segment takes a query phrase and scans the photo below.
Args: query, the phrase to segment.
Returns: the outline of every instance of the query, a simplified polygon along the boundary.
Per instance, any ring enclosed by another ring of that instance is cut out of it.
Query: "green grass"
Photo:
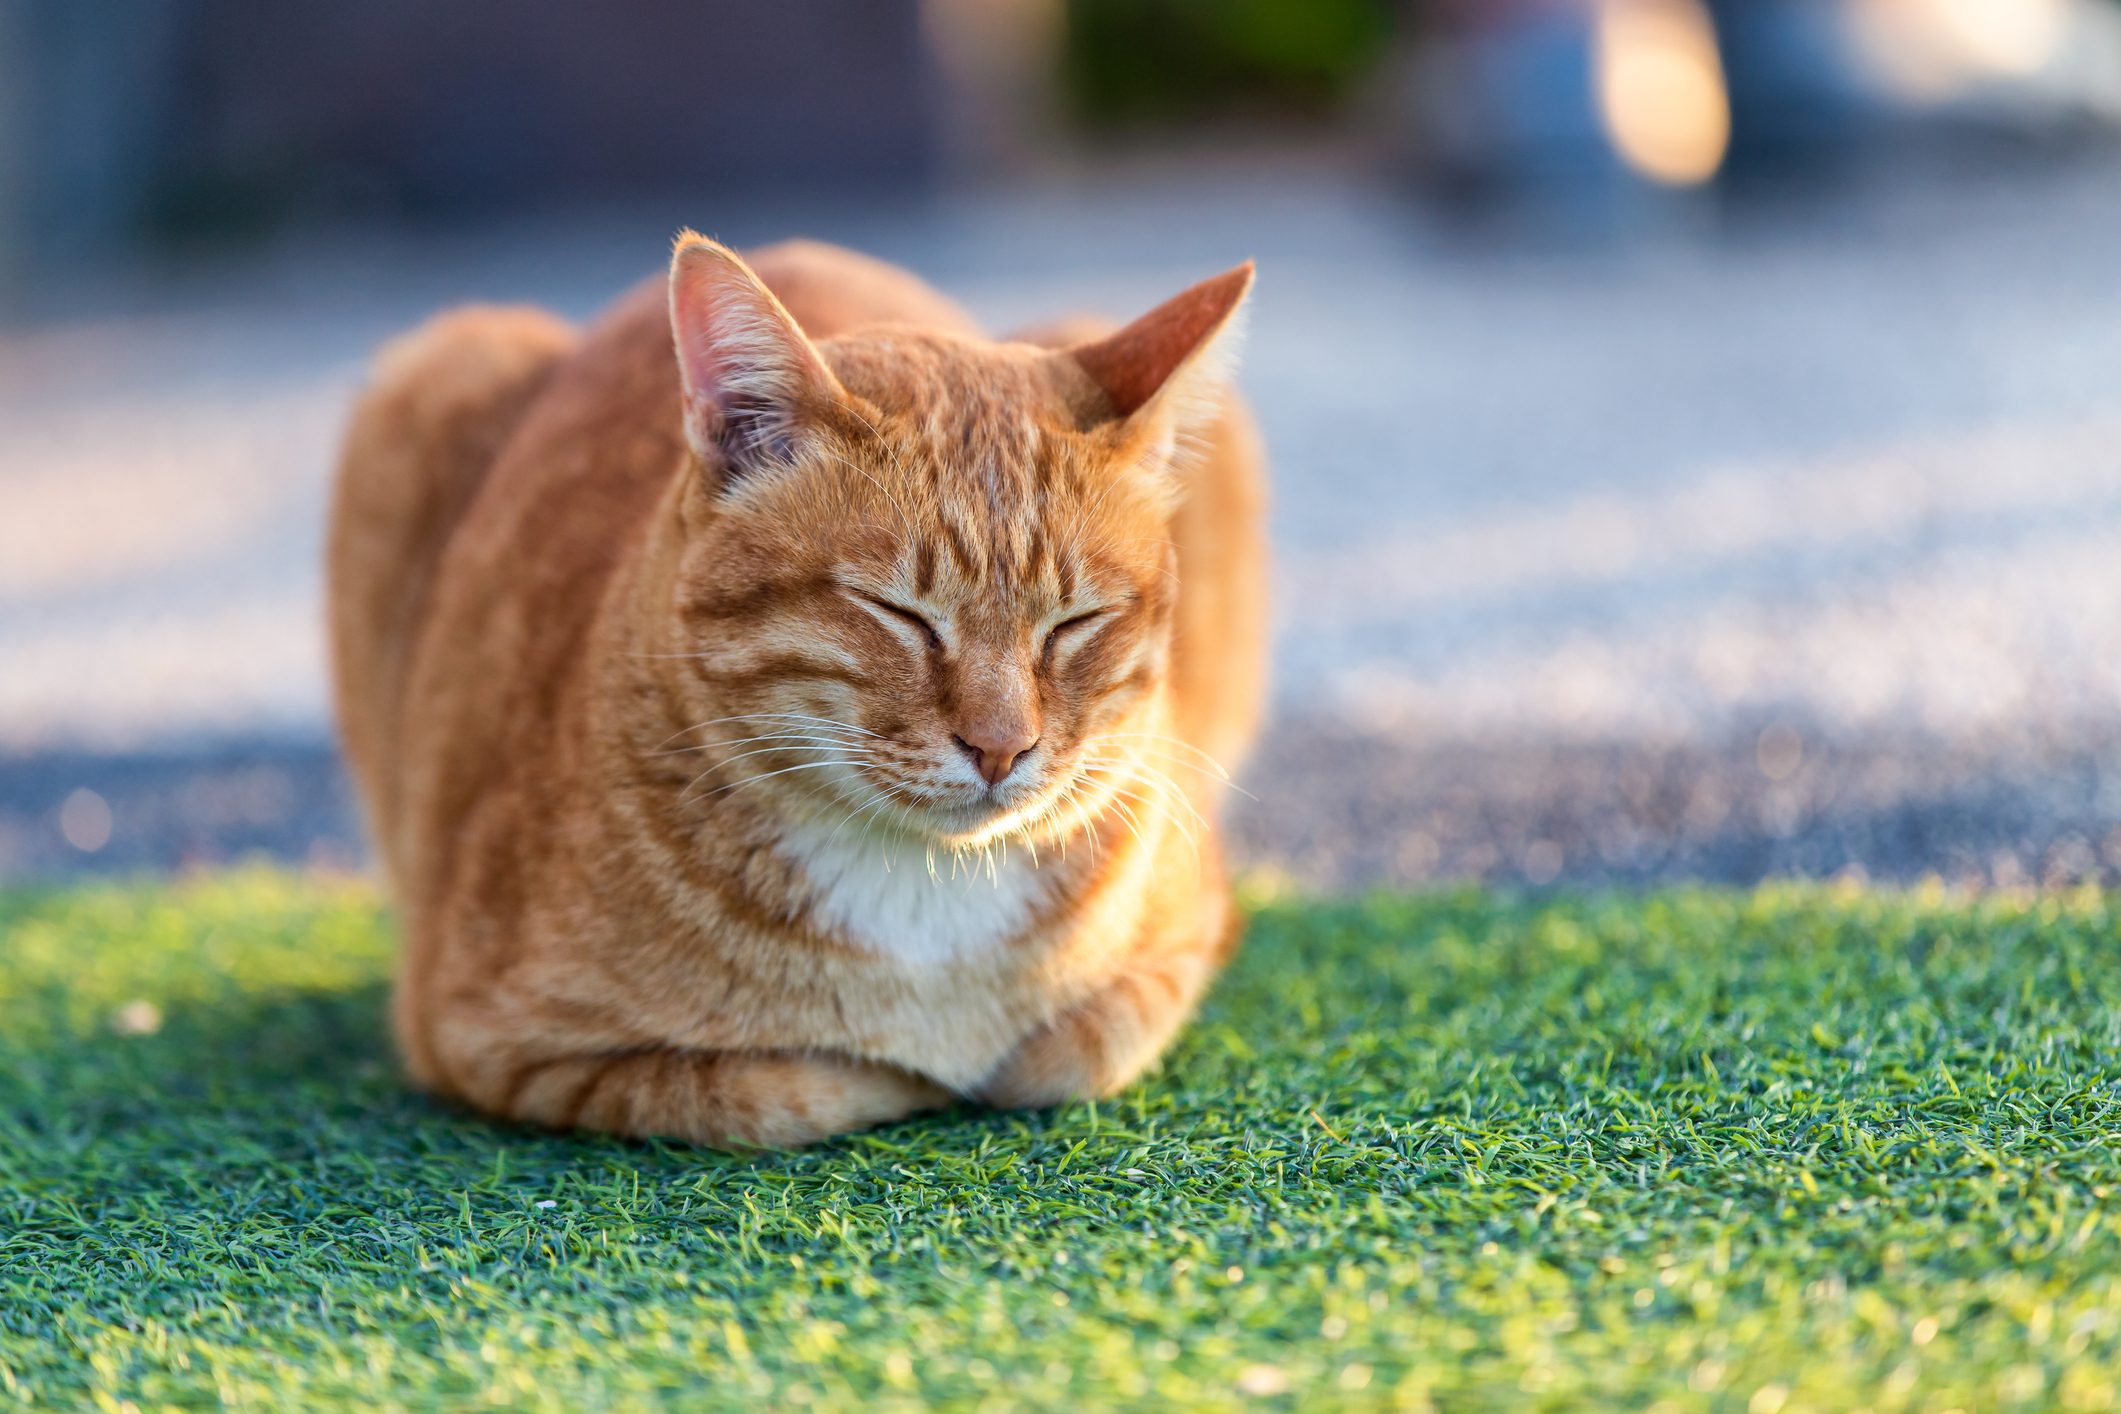
[[[382,1021],[390,928],[365,890],[258,874],[185,884],[0,895],[0,1398],[40,1404],[608,1405],[1208,1404],[1719,1407],[1727,1409],[2109,1407],[2121,1366],[2121,921],[2103,896],[1971,901],[1800,888],[1526,901],[1468,892],[1344,905],[1264,905],[1242,956],[1160,1075],[1120,1100],[1027,1117],[961,1112],[794,1155],[747,1158],[500,1128],[407,1093],[395,1078]]]

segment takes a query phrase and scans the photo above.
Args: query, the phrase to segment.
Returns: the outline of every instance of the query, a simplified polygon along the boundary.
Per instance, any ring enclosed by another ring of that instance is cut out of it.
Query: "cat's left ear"
[[[689,231],[680,234],[674,250],[669,279],[670,318],[681,379],[686,441],[705,468],[729,485],[748,475],[792,462],[817,413],[840,394],[839,385],[820,354],[777,298],[733,249]]]
[[[1234,362],[1254,271],[1250,261],[1190,287],[1112,335],[1068,348],[1067,353],[1103,393],[1112,416],[1145,425],[1153,423],[1184,434],[1213,417]]]

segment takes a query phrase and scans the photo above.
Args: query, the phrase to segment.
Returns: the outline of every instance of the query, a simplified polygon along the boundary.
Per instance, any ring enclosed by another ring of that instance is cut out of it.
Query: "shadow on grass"
[[[325,1203],[463,1192],[498,1195],[626,1174],[650,1181],[787,1173],[833,1163],[853,1147],[899,1151],[950,1130],[943,1148],[974,1150],[987,1132],[1028,1121],[964,1106],[801,1151],[722,1151],[670,1141],[636,1141],[589,1133],[561,1133],[504,1121],[419,1091],[404,1074],[389,1031],[387,983],[342,990],[292,990],[173,1006],[151,1034],[128,1034],[107,1025],[88,1035],[55,1033],[38,1045],[0,1047],[0,1147],[16,1155],[0,1162],[0,1190],[24,1179],[90,1203],[159,1188],[158,1209],[224,1206],[237,1194],[291,1185]]]
[[[1292,915],[1270,910],[1255,919],[1255,937],[1162,1068],[1115,1100],[1034,1113],[997,1113],[966,1105],[794,1153],[728,1151],[549,1131],[503,1122],[416,1091],[403,1073],[389,1029],[389,939],[369,926],[366,903],[332,898],[321,911],[265,882],[239,883],[225,896],[210,889],[159,913],[116,900],[14,897],[12,928],[0,908],[0,940],[19,939],[13,995],[0,994],[0,1197],[12,1186],[115,1199],[147,1188],[215,1203],[238,1191],[300,1188],[320,1203],[391,1191],[405,1197],[612,1178],[697,1182],[936,1162],[947,1165],[987,1151],[1128,1129],[1187,1127],[1236,1103],[1270,1110],[1329,1089],[1318,1044],[1322,978],[1342,927],[1375,924],[1359,905],[1301,915],[1319,927],[1291,928]],[[1423,943],[1405,938],[1373,978],[1373,1004],[1397,1014],[1414,994],[1391,983],[1418,963]]]
[[[0,1081],[0,1110],[22,1131],[58,1144],[106,1142],[134,1150],[164,1142],[196,1146],[210,1132],[236,1139],[265,1132],[299,1134],[308,1123],[356,1123],[405,1091],[397,1072],[384,1018],[388,987],[378,984],[341,991],[307,990],[171,1002],[155,1013],[139,1002],[120,1009],[92,1028],[58,1028],[30,1042],[14,1037]]]

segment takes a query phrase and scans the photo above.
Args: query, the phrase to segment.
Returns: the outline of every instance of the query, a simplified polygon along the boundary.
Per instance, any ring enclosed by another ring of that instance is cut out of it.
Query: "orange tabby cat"
[[[1043,343],[985,341],[961,311],[907,274],[841,250],[800,242],[741,257],[687,233],[668,273],[581,334],[534,310],[468,309],[444,316],[385,350],[351,426],[339,474],[328,567],[338,706],[350,759],[408,936],[395,1019],[414,1076],[432,1089],[523,1121],[719,1143],[793,1145],[965,1098],[1018,1107],[1110,1093],[1151,1063],[1188,1013],[1236,935],[1212,825],[1222,786],[1211,761],[1243,750],[1259,709],[1263,633],[1262,454],[1221,373],[1250,266],[1201,283],[1119,332],[1057,331]]]

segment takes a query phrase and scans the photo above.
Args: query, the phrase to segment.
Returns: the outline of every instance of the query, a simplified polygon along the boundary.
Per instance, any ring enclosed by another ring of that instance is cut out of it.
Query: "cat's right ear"
[[[731,248],[687,230],[676,241],[669,278],[670,318],[681,379],[685,437],[704,469],[726,486],[793,461],[818,412],[838,395],[838,384],[815,347],[771,291]]]
[[[1180,424],[1198,423],[1214,415],[1218,386],[1231,369],[1245,306],[1254,278],[1254,265],[1249,261],[1193,286],[1118,331],[1100,339],[1072,346],[1067,353],[1102,391],[1112,413],[1123,419],[1153,418],[1160,410]]]

